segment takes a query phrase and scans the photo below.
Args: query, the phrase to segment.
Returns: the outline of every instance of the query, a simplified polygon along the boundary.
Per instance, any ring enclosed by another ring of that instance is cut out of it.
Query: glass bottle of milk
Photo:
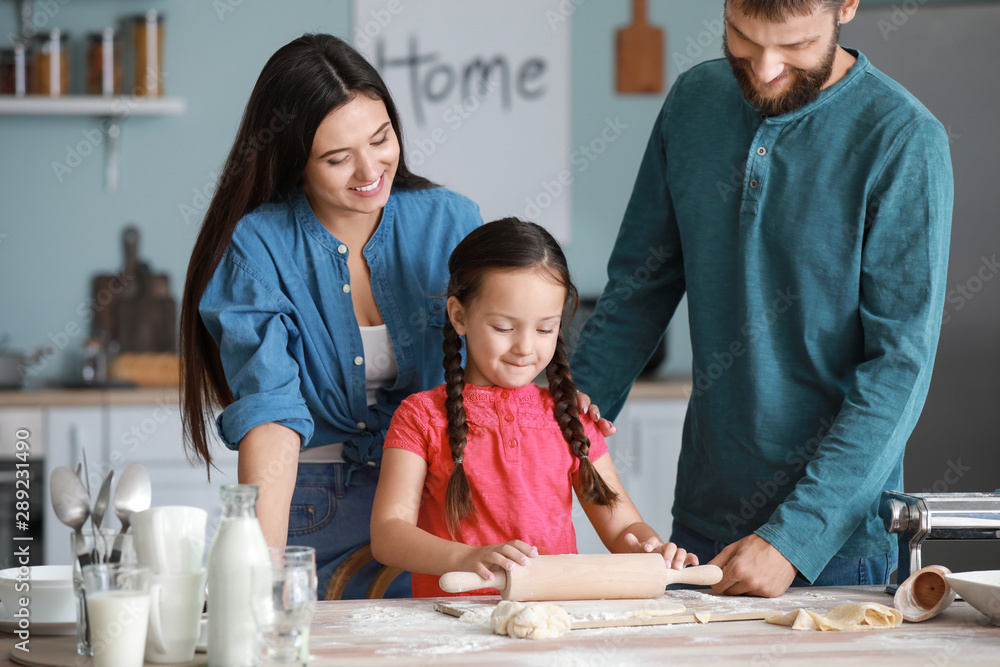
[[[251,605],[251,596],[268,597],[268,590],[251,590],[251,568],[256,563],[267,563],[270,559],[268,549],[256,513],[257,485],[226,485],[221,487],[222,514],[220,523],[209,553],[207,580],[208,592],[208,664],[212,667],[252,667],[256,664],[257,646],[257,633]]]

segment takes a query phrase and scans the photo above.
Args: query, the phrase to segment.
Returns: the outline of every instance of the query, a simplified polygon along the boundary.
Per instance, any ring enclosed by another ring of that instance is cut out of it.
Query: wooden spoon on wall
[[[646,0],[633,0],[633,24],[616,31],[616,58],[617,62],[616,85],[618,93],[658,93],[663,90],[664,70],[663,63],[664,39],[663,30],[646,23]]]

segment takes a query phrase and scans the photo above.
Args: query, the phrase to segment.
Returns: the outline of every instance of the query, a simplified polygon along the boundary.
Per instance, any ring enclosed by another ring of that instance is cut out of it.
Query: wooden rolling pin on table
[[[657,553],[635,553],[631,554],[568,555],[537,556],[509,571],[496,571],[494,580],[487,580],[472,572],[450,572],[440,577],[439,584],[442,590],[452,593],[491,588],[499,590],[502,599],[520,601],[601,599],[632,599],[655,598],[662,596],[667,585],[676,583],[700,585],[711,585],[721,580],[723,571],[715,565],[704,565],[675,570],[666,567],[662,556]]]

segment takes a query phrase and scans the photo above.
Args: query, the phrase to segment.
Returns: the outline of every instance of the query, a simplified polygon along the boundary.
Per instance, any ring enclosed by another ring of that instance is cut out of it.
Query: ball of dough
[[[490,621],[490,625],[494,633],[500,635],[507,635],[509,623],[518,613],[524,609],[526,605],[521,602],[505,600],[499,603],[492,613]]]
[[[569,614],[560,606],[549,603],[542,603],[528,606],[517,613],[509,623],[507,629],[509,635],[513,637],[536,639],[543,639],[557,637],[570,630],[571,624]]]

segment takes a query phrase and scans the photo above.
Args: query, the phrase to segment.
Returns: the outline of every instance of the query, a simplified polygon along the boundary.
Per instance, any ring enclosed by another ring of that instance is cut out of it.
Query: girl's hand
[[[514,540],[506,543],[475,548],[465,562],[464,570],[473,572],[488,580],[493,580],[495,576],[492,571],[499,569],[512,570],[518,565],[527,565],[528,559],[538,556],[537,548],[519,540]]]
[[[581,414],[588,414],[595,423],[597,429],[601,432],[603,436],[607,437],[615,433],[618,429],[609,420],[601,418],[599,408],[591,403],[590,397],[586,394],[578,391],[578,403]]]
[[[633,533],[627,533],[624,540],[632,553],[661,553],[668,568],[679,569],[689,565],[698,565],[699,561],[696,555],[678,547],[672,542],[664,543],[655,536],[649,538],[644,542],[640,543]]]

